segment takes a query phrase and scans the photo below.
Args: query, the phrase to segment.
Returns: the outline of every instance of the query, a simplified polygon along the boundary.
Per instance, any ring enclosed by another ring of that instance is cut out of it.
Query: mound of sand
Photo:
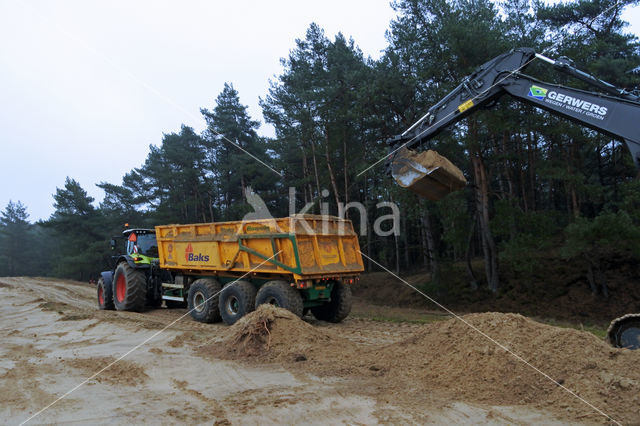
[[[349,344],[346,340],[342,339],[328,331],[310,325],[289,311],[266,304],[260,306],[253,312],[245,316],[229,328],[222,341],[204,349],[212,351],[216,356],[227,359],[238,359],[256,357],[264,359],[287,361],[305,361],[319,352],[332,351]]]
[[[545,325],[515,314],[489,313],[464,315],[465,321],[500,344],[505,350],[457,318],[425,325],[411,337],[394,344],[382,346],[360,345],[339,337],[331,331],[308,324],[288,311],[270,306],[262,306],[231,327],[222,341],[205,349],[216,357],[262,361],[267,360],[278,361],[291,368],[300,368],[309,373],[324,376],[356,376],[376,380],[390,392],[411,393],[418,396],[433,393],[449,396],[452,400],[476,402],[493,405],[531,405],[556,411],[575,419],[594,419],[599,417],[595,410],[567,392],[564,386],[619,421],[640,420],[640,372],[637,368],[640,352],[614,348],[588,332]]]
[[[378,349],[372,355],[378,358],[378,362],[397,375],[421,382],[430,388],[445,392],[458,399],[501,405],[531,404],[545,407],[553,405],[574,413],[594,411],[559,385],[567,387],[605,412],[627,419],[640,419],[640,373],[637,368],[640,353],[611,347],[590,333],[545,325],[516,314],[484,313],[465,315],[463,319],[502,345],[505,350],[458,319],[425,325],[423,329],[401,343]],[[558,385],[539,372],[545,372]]]

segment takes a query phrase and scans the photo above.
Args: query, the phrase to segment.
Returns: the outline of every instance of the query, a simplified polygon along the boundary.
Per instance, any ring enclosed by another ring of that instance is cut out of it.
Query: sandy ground
[[[91,285],[69,281],[26,278],[0,278],[0,361],[0,423],[17,424],[29,420],[28,424],[72,423],[87,424],[157,423],[226,424],[364,424],[387,423],[420,424],[556,424],[575,423],[606,424],[607,420],[587,408],[553,404],[482,402],[475,395],[440,391],[434,378],[418,374],[389,374],[392,365],[407,371],[418,368],[415,356],[385,357],[384,348],[393,345],[409,352],[424,330],[424,325],[407,322],[378,322],[356,316],[336,325],[309,320],[296,326],[312,327],[317,351],[313,349],[301,359],[267,357],[246,359],[218,356],[211,348],[229,341],[231,328],[221,324],[203,324],[181,317],[187,310],[158,309],[144,313],[100,311],[95,307],[95,290]],[[176,320],[174,324],[95,377],[91,376]],[[389,367],[362,366],[376,356]],[[31,417],[78,385],[77,389],[36,416]],[[457,377],[457,383],[464,389],[464,377]],[[322,362],[314,362],[314,357],[322,356]],[[420,315],[409,310],[408,317]],[[462,362],[459,356],[450,362]]]

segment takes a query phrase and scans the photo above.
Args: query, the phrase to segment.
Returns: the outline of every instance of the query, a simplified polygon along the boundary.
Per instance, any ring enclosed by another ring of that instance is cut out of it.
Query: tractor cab
[[[128,229],[123,232],[123,236],[126,240],[125,253],[130,256],[136,261],[142,261],[147,263],[152,259],[158,258],[158,247],[155,234],[155,230],[151,229]]]

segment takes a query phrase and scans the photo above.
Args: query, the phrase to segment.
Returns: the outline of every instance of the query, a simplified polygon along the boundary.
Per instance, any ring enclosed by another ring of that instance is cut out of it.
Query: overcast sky
[[[178,132],[182,122],[200,131],[205,127],[199,111],[201,107],[212,108],[225,82],[231,82],[239,93],[241,102],[248,106],[252,118],[263,121],[257,98],[266,96],[270,79],[281,73],[280,58],[287,56],[296,38],[302,38],[311,21],[319,24],[331,39],[339,31],[354,39],[365,55],[378,58],[386,43],[384,35],[394,14],[387,0],[326,0],[322,2],[286,1],[128,1],[95,2],[83,0],[54,1],[0,0],[0,183],[0,211],[12,200],[26,204],[32,221],[50,217],[56,187],[63,187],[66,175],[75,179],[99,202],[104,194],[94,184],[103,181],[119,184],[123,175],[144,162],[150,144],[160,144],[163,133]],[[640,35],[640,7],[628,9],[624,16],[632,25],[631,31]],[[260,132],[264,135],[273,135],[272,129],[263,125]]]

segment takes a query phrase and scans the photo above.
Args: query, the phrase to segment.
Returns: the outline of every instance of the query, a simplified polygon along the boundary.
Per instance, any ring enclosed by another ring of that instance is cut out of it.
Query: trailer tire
[[[132,311],[141,312],[145,309],[147,292],[146,279],[146,274],[141,270],[133,268],[127,262],[121,262],[117,267],[115,271],[113,283],[113,301],[116,309],[120,311]]]
[[[257,290],[254,285],[247,281],[237,281],[224,287],[219,299],[219,309],[223,322],[228,325],[232,325],[245,315],[254,310],[255,306]]]
[[[210,323],[217,322],[221,320],[220,312],[218,306],[219,295],[222,287],[219,282],[211,278],[202,278],[193,282],[189,288],[188,297],[188,307],[192,318],[196,321],[206,323]]]
[[[351,288],[340,281],[334,281],[334,285],[331,294],[331,301],[321,306],[312,307],[311,310],[316,319],[334,323],[338,323],[345,319],[350,313],[352,305],[352,295]]]
[[[274,280],[266,283],[258,291],[255,304],[256,308],[261,304],[271,304],[288,310],[297,316],[302,318],[303,310],[303,300],[299,291],[292,287],[285,281]]]
[[[113,285],[105,285],[103,277],[98,279],[97,286],[97,297],[99,309],[104,310],[114,310],[115,306],[113,300]]]

